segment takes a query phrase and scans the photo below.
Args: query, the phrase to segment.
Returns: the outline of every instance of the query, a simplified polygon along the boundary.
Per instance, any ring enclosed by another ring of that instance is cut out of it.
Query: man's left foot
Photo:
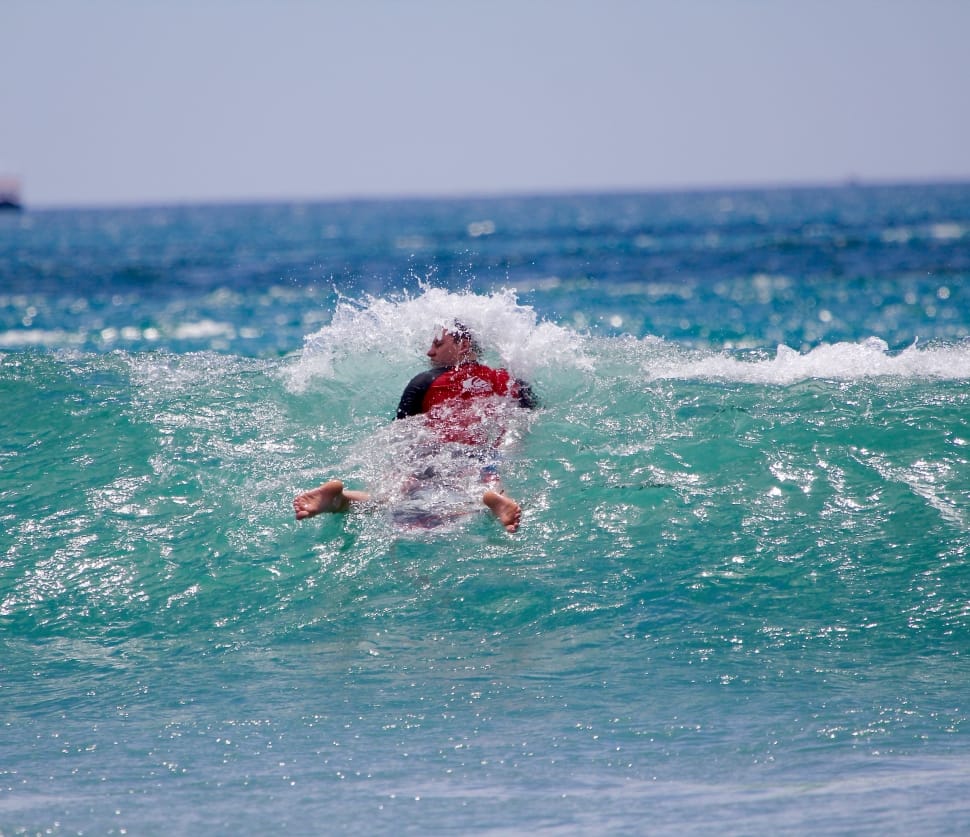
[[[503,525],[508,532],[513,533],[518,529],[521,517],[521,508],[516,501],[502,494],[490,490],[483,493],[483,502]]]
[[[293,503],[296,519],[301,520],[326,512],[334,513],[346,510],[350,504],[350,498],[345,496],[342,482],[338,480],[331,480],[321,486],[299,495],[294,499]]]

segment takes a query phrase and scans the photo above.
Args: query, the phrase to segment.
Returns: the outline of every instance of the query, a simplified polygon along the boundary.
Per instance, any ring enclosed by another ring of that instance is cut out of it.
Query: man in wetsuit
[[[491,431],[484,419],[480,399],[496,396],[509,397],[524,407],[535,407],[531,390],[524,382],[513,379],[505,369],[493,369],[478,362],[479,348],[473,336],[465,326],[456,321],[453,326],[436,335],[427,353],[433,368],[414,377],[404,390],[396,414],[397,420],[424,413],[428,425],[442,442],[478,446],[488,444]],[[346,511],[352,504],[371,499],[368,492],[345,489],[341,481],[332,480],[297,496],[293,502],[296,519],[300,520],[320,514]],[[483,493],[482,502],[509,532],[515,532],[519,525],[522,510],[517,502],[504,494],[497,483]]]

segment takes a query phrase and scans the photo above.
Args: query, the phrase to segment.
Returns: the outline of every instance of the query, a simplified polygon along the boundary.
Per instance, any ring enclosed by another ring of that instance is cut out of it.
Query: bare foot
[[[482,500],[503,525],[508,532],[513,533],[518,529],[521,516],[521,507],[514,499],[490,490],[484,493]]]
[[[343,483],[339,480],[331,480],[316,488],[297,496],[293,502],[296,519],[300,520],[323,513],[333,513],[345,511],[351,503],[367,499],[369,495],[363,492],[353,491],[344,491]]]

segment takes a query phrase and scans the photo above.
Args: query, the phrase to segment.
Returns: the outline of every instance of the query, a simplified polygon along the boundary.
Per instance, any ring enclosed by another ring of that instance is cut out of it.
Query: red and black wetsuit
[[[482,440],[474,428],[482,423],[483,415],[474,409],[476,399],[493,396],[505,396],[517,401],[520,406],[532,408],[536,405],[530,387],[522,381],[513,379],[505,369],[493,369],[478,363],[467,363],[459,366],[432,369],[417,375],[408,383],[398,405],[396,419],[428,413],[429,421],[443,441],[453,441],[468,444],[479,444]]]

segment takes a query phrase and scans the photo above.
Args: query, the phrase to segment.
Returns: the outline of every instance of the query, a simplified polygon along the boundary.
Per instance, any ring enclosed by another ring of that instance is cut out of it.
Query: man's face
[[[458,365],[468,351],[468,340],[464,339],[456,341],[454,335],[446,331],[442,331],[434,339],[427,353],[432,365],[436,367],[452,367]]]

